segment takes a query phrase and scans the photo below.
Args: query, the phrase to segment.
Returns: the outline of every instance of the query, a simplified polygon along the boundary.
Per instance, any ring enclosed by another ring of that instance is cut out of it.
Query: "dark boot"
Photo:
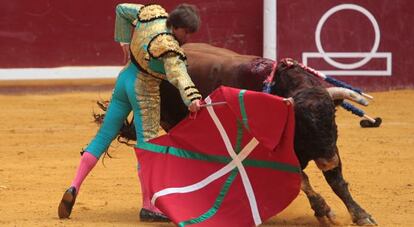
[[[156,213],[147,209],[143,208],[142,208],[139,215],[140,217],[140,221],[145,222],[170,222],[170,219],[166,216],[160,213]]]
[[[69,218],[70,215],[76,199],[76,188],[72,186],[66,190],[59,205],[58,210],[58,214],[59,218],[63,219],[64,218]]]

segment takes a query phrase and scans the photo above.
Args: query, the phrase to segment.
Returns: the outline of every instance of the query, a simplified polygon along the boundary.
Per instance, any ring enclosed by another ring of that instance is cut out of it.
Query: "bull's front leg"
[[[301,189],[306,195],[310,203],[311,207],[314,211],[314,214],[317,219],[322,226],[328,226],[331,224],[338,224],[336,220],[335,221],[335,216],[331,209],[327,204],[322,196],[316,192],[314,190],[311,185],[308,177],[305,172],[302,171],[301,176],[302,179],[301,184]]]
[[[377,225],[376,221],[372,218],[370,214],[368,213],[356,203],[352,197],[348,187],[348,183],[344,179],[342,173],[342,168],[340,160],[338,156],[339,161],[338,166],[329,170],[323,171],[325,178],[332,189],[339,198],[343,201],[349,212],[352,218],[353,223],[357,225],[364,226],[362,225],[369,226]]]

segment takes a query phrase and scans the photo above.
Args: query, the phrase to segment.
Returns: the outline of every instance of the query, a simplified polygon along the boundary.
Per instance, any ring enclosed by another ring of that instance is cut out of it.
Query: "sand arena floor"
[[[0,114],[0,226],[172,226],[172,224],[148,224],[139,222],[138,214],[141,204],[139,183],[136,172],[136,158],[131,148],[114,142],[110,150],[114,159],[105,158],[104,165],[100,161],[83,184],[70,220],[58,220],[57,215],[57,207],[62,195],[74,176],[80,157],[79,153],[96,132],[97,127],[92,121],[91,112],[98,109],[94,102],[98,99],[108,99],[111,91],[107,89],[91,91],[73,91],[69,89],[56,89],[52,92],[48,91],[41,92],[27,89],[25,93],[10,93],[4,88],[0,87],[3,92],[0,96],[1,109]],[[344,173],[354,197],[364,208],[372,214],[380,226],[414,226],[414,113],[414,90],[396,91],[373,93],[375,100],[365,111],[373,117],[381,116],[384,122],[380,128],[360,128],[359,119],[342,109],[337,112],[337,121],[339,129],[339,146],[344,168]],[[282,213],[263,224],[263,226],[316,226],[317,222],[303,193],[301,193],[295,201]],[[323,195],[337,215],[338,222],[345,226],[351,224],[351,220],[343,204],[332,192],[313,163],[306,169],[314,188]]]

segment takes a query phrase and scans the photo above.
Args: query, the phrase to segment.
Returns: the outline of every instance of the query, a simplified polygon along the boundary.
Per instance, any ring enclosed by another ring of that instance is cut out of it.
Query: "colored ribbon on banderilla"
[[[326,75],[321,72],[314,69],[296,61],[290,58],[285,58],[280,61],[290,67],[296,64],[304,70],[313,75],[337,87],[345,88],[356,92],[369,99],[373,99],[372,96],[365,93],[360,89],[352,86],[342,81],[336,79],[332,77]],[[347,102],[343,102],[341,105],[344,109],[356,115],[364,118],[368,120],[373,123],[377,122],[375,119],[367,115],[360,109]],[[277,61],[273,65],[271,73],[265,81],[264,84],[263,92],[270,94],[273,81],[274,74],[276,70],[277,66]]]

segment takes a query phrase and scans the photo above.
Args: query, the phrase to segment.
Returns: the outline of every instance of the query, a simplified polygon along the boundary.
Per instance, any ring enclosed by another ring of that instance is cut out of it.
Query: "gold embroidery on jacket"
[[[150,4],[152,5],[147,5],[141,8],[139,12],[138,13],[138,20],[141,22],[148,22],[156,19],[163,18],[167,18],[168,16],[168,14],[162,6],[154,4]]]
[[[167,73],[167,78],[170,83],[177,87],[183,100],[186,105],[189,105],[193,100],[197,99],[201,99],[201,95],[194,85],[189,75],[188,74],[187,69],[184,62],[180,57],[173,53],[168,53],[164,58],[163,56],[165,70]]]
[[[180,46],[178,42],[171,33],[160,33],[151,40],[148,46],[148,51],[151,57],[155,58],[156,59],[162,57],[168,53],[172,52],[178,55],[182,60],[186,60],[186,57],[183,50]]]
[[[135,90],[137,102],[140,110],[138,114],[140,115],[142,123],[142,131],[143,135],[139,135],[143,137],[145,141],[153,138],[157,136],[159,131],[160,123],[160,102],[159,85],[161,81],[156,79],[151,76],[144,74],[146,73],[139,72],[139,75],[137,75],[137,79],[135,82]]]
[[[130,47],[132,55],[140,67],[151,75],[161,79],[165,79],[165,75],[156,72],[151,70],[149,66],[150,56],[147,50],[147,46],[153,37],[162,32],[166,31],[165,19],[161,19],[149,23],[141,24],[138,31],[134,32],[133,35]]]

